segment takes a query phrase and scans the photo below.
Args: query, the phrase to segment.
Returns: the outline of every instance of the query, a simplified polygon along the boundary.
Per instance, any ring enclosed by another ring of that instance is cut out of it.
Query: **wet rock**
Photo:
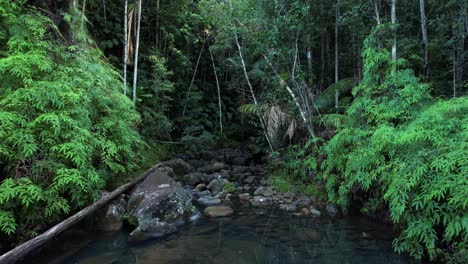
[[[244,166],[248,165],[248,161],[247,157],[241,156],[233,158],[231,164],[237,166]]]
[[[256,207],[260,207],[269,206],[273,205],[273,201],[271,197],[256,196],[255,195],[251,201],[252,206]]]
[[[248,193],[241,193],[243,194],[239,194],[239,200],[243,201],[247,201],[250,200],[250,194]]]
[[[162,166],[171,167],[174,172],[177,178],[181,178],[185,175],[188,174],[193,171],[193,167],[183,160],[179,158],[175,158],[177,159],[172,159],[164,162],[163,161]]]
[[[225,168],[225,164],[221,162],[216,162],[213,164],[204,166],[198,169],[198,172],[210,174],[212,174],[219,171],[223,170]]]
[[[225,179],[214,179],[207,185],[207,189],[208,189],[214,194],[216,194],[222,192],[224,188],[224,185],[228,183],[229,181]]]
[[[310,213],[314,216],[318,217],[321,216],[321,212],[313,207],[310,208]]]
[[[297,199],[294,203],[298,208],[305,208],[309,207],[312,203],[312,199],[308,197],[301,197]]]
[[[198,199],[198,200],[196,201],[205,206],[212,206],[217,205],[221,203],[221,199],[217,197],[210,196],[206,196]]]
[[[194,173],[190,173],[184,176],[182,180],[184,184],[188,184],[189,185],[194,186],[202,182],[203,182],[207,175],[202,173],[196,172]]]
[[[271,187],[259,187],[254,193],[254,195],[258,196],[262,196],[269,197],[273,196],[273,191]]]
[[[339,212],[337,208],[334,206],[330,204],[327,204],[326,208],[325,208],[328,214],[333,217],[337,216],[338,212]]]
[[[204,184],[198,184],[195,188],[195,190],[200,192],[205,190],[207,186]]]
[[[97,213],[96,217],[97,221],[96,225],[96,229],[100,231],[110,232],[117,231],[121,229],[123,225],[123,217],[126,210],[127,202],[122,195],[117,199],[113,201]]]
[[[304,216],[309,216],[311,214],[310,210],[306,208],[302,208],[301,211],[302,212]]]
[[[231,207],[225,206],[213,206],[205,208],[204,213],[206,215],[210,217],[216,218],[217,217],[224,217],[231,216],[234,212],[234,211]]]
[[[243,178],[243,182],[247,184],[251,184],[255,181],[256,177],[254,176],[250,176],[246,177],[244,180]]]
[[[293,212],[297,210],[297,206],[294,204],[288,204],[290,205],[286,205],[285,210],[289,212]]]
[[[196,218],[200,215],[198,211],[192,204],[192,198],[190,192],[182,187],[179,183],[175,182],[169,175],[173,172],[171,168],[165,167],[161,167],[151,174],[141,183],[131,193],[127,208],[128,213],[132,216],[137,218],[138,222],[138,227],[130,234],[129,241],[142,241],[151,238],[160,237],[176,231],[178,226]]]
[[[212,196],[212,194],[209,190],[205,190],[203,191],[198,193],[198,197],[201,197]]]

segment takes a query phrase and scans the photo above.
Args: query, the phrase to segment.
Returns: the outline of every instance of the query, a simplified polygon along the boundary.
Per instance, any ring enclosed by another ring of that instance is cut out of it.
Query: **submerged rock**
[[[167,167],[159,168],[150,175],[141,183],[137,186],[131,194],[128,205],[128,213],[138,220],[138,226],[130,235],[129,240],[134,242],[141,241],[151,238],[161,237],[177,230],[177,226],[196,219],[199,215],[198,210],[193,206],[190,192],[186,190],[178,183],[173,180],[170,176],[172,169]]]
[[[205,208],[204,213],[206,215],[213,218],[218,217],[224,217],[231,216],[234,212],[232,208],[227,206],[211,206],[213,207],[209,207]]]
[[[122,195],[119,198],[113,201],[105,207],[97,214],[96,219],[97,219],[96,228],[97,230],[102,231],[108,232],[117,231],[121,229],[123,225],[123,217],[126,210],[127,202]]]

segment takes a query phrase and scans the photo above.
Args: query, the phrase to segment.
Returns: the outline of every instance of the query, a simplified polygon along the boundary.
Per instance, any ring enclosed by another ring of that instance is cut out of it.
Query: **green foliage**
[[[429,85],[421,84],[411,71],[404,68],[405,62],[401,59],[393,63],[387,50],[378,48],[380,44],[376,32],[367,39],[363,54],[365,63],[363,81],[354,90],[355,100],[345,113],[350,121],[339,126],[338,133],[321,149],[328,158],[322,163],[323,176],[329,199],[347,208],[354,200],[361,200],[364,212],[369,213],[389,208],[392,220],[401,228],[401,234],[394,242],[395,249],[399,252],[406,252],[418,259],[426,255],[431,259],[442,257],[444,248],[456,254],[468,246],[468,218],[466,214],[468,193],[467,124],[468,99],[464,97],[443,101],[430,102],[427,91]]]
[[[128,224],[130,227],[135,228],[138,226],[138,218],[127,213],[126,212],[123,216],[123,218],[124,222]]]
[[[100,51],[79,40],[87,34],[80,29],[76,10],[71,9],[69,14],[64,14],[64,21],[68,21],[75,42],[60,43],[56,36],[61,34],[55,24],[40,12],[19,2],[0,1],[0,16],[3,25],[0,36],[0,119],[0,168],[5,176],[0,185],[0,230],[6,234],[21,239],[21,235],[38,231],[71,212],[95,200],[107,181],[119,173],[127,173],[134,168],[141,139],[133,126],[139,122],[139,117],[132,104],[121,92],[120,76],[103,60]]]
[[[234,192],[236,189],[233,183],[231,182],[226,182],[228,183],[224,184],[223,189],[225,192],[230,193]]]

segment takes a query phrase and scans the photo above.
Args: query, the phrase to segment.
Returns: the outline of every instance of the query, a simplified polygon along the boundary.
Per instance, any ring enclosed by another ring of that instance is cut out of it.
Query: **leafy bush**
[[[38,230],[96,199],[108,179],[120,173],[125,173],[134,167],[137,157],[136,152],[141,141],[134,127],[139,121],[139,117],[132,104],[121,92],[122,86],[118,73],[102,60],[100,51],[90,47],[85,38],[87,34],[80,29],[78,16],[73,9],[63,17],[74,33],[67,45],[60,43],[56,36],[63,38],[56,25],[37,10],[27,6],[23,1],[0,1],[0,17],[3,25],[0,30],[0,120],[0,167],[3,171],[0,187],[0,229],[2,233],[21,239],[27,230]]]
[[[234,192],[236,189],[233,183],[232,182],[228,182],[223,186],[223,190],[228,193]]]
[[[467,156],[468,144],[468,101],[466,97],[434,102],[427,96],[428,85],[420,83],[410,70],[404,68],[405,62],[401,59],[393,63],[389,52],[381,48],[375,32],[365,41],[364,60],[364,78],[360,85],[354,89],[355,99],[346,114],[348,122],[339,127],[338,132],[322,150],[328,158],[322,163],[323,172],[322,179],[325,181],[329,199],[344,207],[349,206],[352,201],[366,196],[362,210],[367,213],[389,209],[393,221],[401,230],[401,234],[394,242],[395,249],[399,252],[406,252],[417,258],[427,256],[431,259],[442,257],[442,249],[455,254],[465,251],[468,245],[468,217],[466,213],[468,201],[468,163]]]

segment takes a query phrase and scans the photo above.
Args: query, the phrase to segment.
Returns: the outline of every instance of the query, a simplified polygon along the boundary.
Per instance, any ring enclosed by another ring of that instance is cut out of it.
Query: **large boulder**
[[[188,174],[193,171],[193,170],[192,166],[183,160],[179,158],[175,158],[164,162],[163,161],[162,166],[165,166],[171,168],[174,172],[177,178],[181,178],[185,175]]]
[[[127,203],[123,196],[120,196],[119,198],[113,201],[106,206],[98,212],[96,216],[97,222],[95,226],[97,230],[101,231],[110,232],[117,231],[121,229],[123,225],[123,217],[125,213],[126,209]]]
[[[138,220],[138,226],[130,235],[129,240],[135,242],[147,240],[147,239],[161,237],[177,230],[178,226],[190,221],[197,219],[200,215],[197,209],[193,206],[192,201],[191,193],[185,189],[178,183],[173,180],[170,176],[173,172],[171,168],[165,167],[161,167],[151,174],[132,191],[128,204],[128,213]]]

